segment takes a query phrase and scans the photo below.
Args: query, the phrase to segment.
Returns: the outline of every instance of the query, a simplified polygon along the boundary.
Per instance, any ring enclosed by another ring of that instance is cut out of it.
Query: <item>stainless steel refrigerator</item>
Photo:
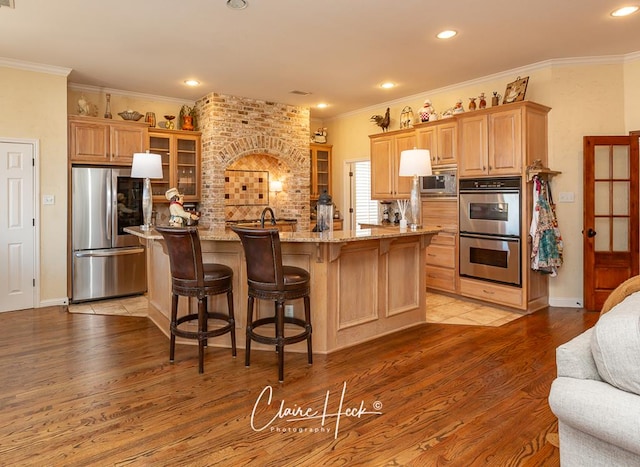
[[[143,179],[130,178],[130,168],[72,167],[72,285],[71,302],[77,302],[144,293],[146,289],[146,271],[145,250],[136,237],[123,231],[124,227],[137,226],[143,224],[142,203]]]

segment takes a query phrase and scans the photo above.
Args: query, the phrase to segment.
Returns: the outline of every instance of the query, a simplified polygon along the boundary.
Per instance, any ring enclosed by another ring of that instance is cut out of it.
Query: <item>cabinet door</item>
[[[432,166],[438,165],[438,158],[439,150],[438,146],[437,127],[431,126],[432,127],[421,128],[416,131],[416,139],[417,147],[421,149],[425,149],[429,150],[431,159]]]
[[[161,155],[162,163],[163,179],[151,179],[152,193],[154,201],[166,201],[165,193],[171,186],[170,173],[171,175],[171,164],[170,149],[171,137],[167,135],[151,134],[150,132],[149,137],[149,152]]]
[[[496,175],[501,175],[520,174],[522,161],[522,146],[521,109],[515,109],[506,111],[493,113],[489,117],[489,173]]]
[[[110,127],[111,135],[111,161],[117,163],[126,164],[130,165],[133,160],[133,154],[143,152],[145,147],[147,132],[146,128],[142,127],[133,127],[121,125],[114,125]]]
[[[102,124],[70,121],[69,126],[69,157],[74,162],[103,163],[108,163],[110,158],[109,149],[109,141],[110,135],[109,130],[109,126]]]
[[[415,133],[412,132],[407,134],[398,135],[394,138],[396,142],[395,147],[396,149],[394,159],[394,175],[395,189],[394,194],[396,198],[408,198],[410,195],[413,177],[403,176],[398,176],[401,155],[402,151],[416,148],[417,142]]]
[[[458,160],[457,149],[457,122],[449,122],[442,124],[437,125],[437,156],[436,165],[444,165],[457,164]]]
[[[392,137],[371,139],[371,199],[388,199],[392,197],[393,193],[393,185],[392,180],[393,172],[394,142]]]
[[[459,140],[459,176],[476,176],[488,174],[488,149],[487,136],[488,132],[487,119],[486,115],[475,116],[460,118],[458,122]]]
[[[331,191],[331,151],[329,148],[313,146],[310,148],[311,160],[311,198],[315,200],[326,190],[330,195]]]
[[[171,186],[177,186],[178,190],[185,195],[185,200],[190,201],[199,199],[200,194],[199,167],[200,160],[199,153],[199,137],[187,135],[183,136],[176,134],[175,139],[176,156],[175,158],[176,162],[174,175],[176,184]]]

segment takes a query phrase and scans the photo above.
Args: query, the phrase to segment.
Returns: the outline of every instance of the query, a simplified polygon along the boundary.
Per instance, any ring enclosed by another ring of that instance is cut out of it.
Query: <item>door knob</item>
[[[587,237],[590,238],[595,237],[597,233],[596,231],[595,231],[591,228],[589,228],[587,232]]]

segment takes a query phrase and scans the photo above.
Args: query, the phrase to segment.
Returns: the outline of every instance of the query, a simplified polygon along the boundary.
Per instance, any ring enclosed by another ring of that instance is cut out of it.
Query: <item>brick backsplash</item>
[[[269,193],[269,205],[277,210],[277,217],[298,220],[298,230],[309,230],[310,163],[309,146],[309,108],[212,93],[196,102],[199,128],[202,133],[202,201],[200,205],[203,221],[215,227],[224,226],[225,220],[258,219],[265,205],[247,205],[229,206],[225,204],[225,169],[269,172],[269,180],[279,180],[283,182],[283,190],[276,198],[273,193]]]

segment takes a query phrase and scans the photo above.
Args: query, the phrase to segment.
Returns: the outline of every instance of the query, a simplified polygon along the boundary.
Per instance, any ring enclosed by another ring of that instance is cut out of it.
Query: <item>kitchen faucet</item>
[[[260,219],[261,228],[264,228],[265,219],[265,215],[268,211],[271,215],[271,225],[276,225],[276,220],[274,212],[272,208],[271,207],[267,207],[263,209]]]

